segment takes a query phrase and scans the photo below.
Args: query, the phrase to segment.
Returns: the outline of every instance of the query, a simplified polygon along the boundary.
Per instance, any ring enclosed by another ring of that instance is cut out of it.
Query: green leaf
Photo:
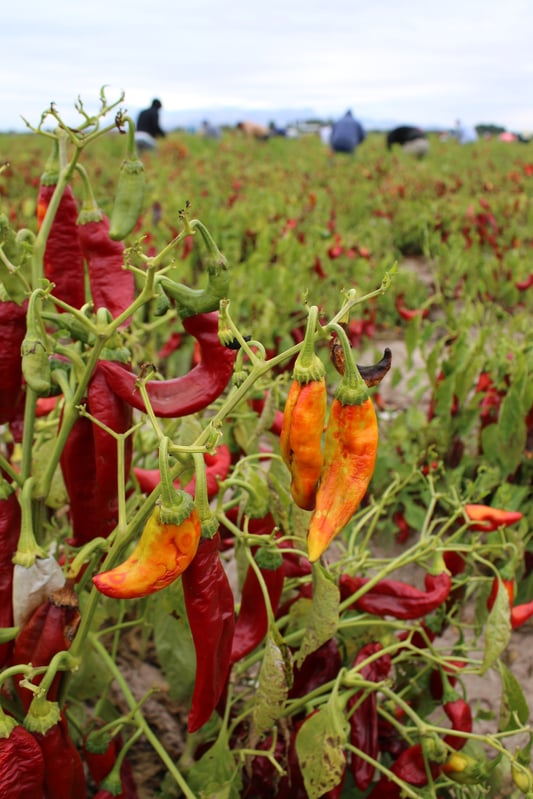
[[[503,400],[501,405],[498,423],[499,459],[506,474],[511,474],[517,469],[521,462],[525,449],[527,437],[527,430],[524,420],[524,410],[518,392],[512,387]]]
[[[338,627],[339,615],[340,592],[332,577],[319,563],[314,563],[313,568],[313,595],[311,611],[308,625],[305,631],[301,646],[297,654],[296,661],[297,666],[301,666],[306,657],[335,635]]]
[[[308,797],[316,799],[337,786],[342,780],[346,764],[345,748],[348,738],[349,726],[344,716],[337,693],[333,692],[325,705],[307,717],[298,731],[295,744],[298,759]]]
[[[495,662],[506,648],[509,642],[511,630],[509,599],[506,591],[500,585],[494,604],[489,614],[486,624],[485,630],[484,653],[481,669],[481,674],[485,673]]]
[[[215,742],[200,759],[193,764],[187,776],[187,780],[190,788],[199,799],[239,799],[242,785],[239,771],[228,743],[227,732],[224,728]]]
[[[292,667],[289,650],[274,627],[269,633],[266,639],[264,653],[259,675],[258,687],[255,696],[252,716],[254,732],[258,737],[271,728],[278,719],[292,684]]]
[[[529,719],[529,707],[523,693],[522,688],[518,680],[504,664],[500,662],[500,671],[502,682],[502,696],[501,700],[499,724],[498,728],[499,732],[506,732],[518,728],[527,724]]]

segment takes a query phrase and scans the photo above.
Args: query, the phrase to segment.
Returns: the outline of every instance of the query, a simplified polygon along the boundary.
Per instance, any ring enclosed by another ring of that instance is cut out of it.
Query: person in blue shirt
[[[357,147],[363,142],[366,137],[366,133],[363,127],[359,121],[353,117],[351,110],[347,110],[346,114],[333,124],[330,139],[330,146],[333,152],[342,153],[354,153]]]

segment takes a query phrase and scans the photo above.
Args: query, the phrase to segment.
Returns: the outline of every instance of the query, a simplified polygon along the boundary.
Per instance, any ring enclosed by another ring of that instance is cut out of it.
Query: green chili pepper
[[[26,384],[40,396],[49,394],[51,387],[51,372],[38,305],[42,300],[43,291],[37,288],[32,294],[29,300],[27,313],[26,334],[21,344],[22,370]]]
[[[128,140],[127,155],[121,165],[116,196],[110,220],[109,237],[113,240],[122,240],[132,231],[138,219],[142,209],[144,199],[145,181],[144,165],[137,155],[134,134],[134,123],[128,116],[123,118],[128,124]]]

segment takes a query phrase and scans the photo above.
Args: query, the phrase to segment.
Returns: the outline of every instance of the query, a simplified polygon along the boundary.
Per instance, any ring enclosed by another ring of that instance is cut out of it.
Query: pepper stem
[[[78,163],[76,168],[82,180],[83,188],[83,200],[79,215],[77,220],[78,224],[86,224],[92,221],[99,222],[103,217],[103,212],[99,207],[94,194],[87,172],[83,166]]]
[[[169,464],[168,447],[169,437],[163,436],[160,442],[159,453],[159,465],[161,477],[161,495],[160,520],[162,524],[169,524],[180,525],[190,516],[194,508],[194,502],[191,496],[186,492],[182,490],[176,490],[174,486]]]
[[[42,548],[36,542],[33,529],[33,512],[32,493],[35,482],[35,477],[29,477],[25,482],[20,493],[19,501],[21,506],[21,530],[17,550],[12,559],[14,564],[29,568],[34,564],[37,558],[45,558],[46,554]]]
[[[315,352],[315,334],[318,318],[318,306],[314,305],[309,308],[305,335],[302,348],[299,353],[295,362],[293,370],[293,378],[301,384],[306,384],[312,381],[317,381],[323,378],[325,374],[325,368],[322,362]]]
[[[361,405],[368,399],[369,395],[367,386],[356,365],[349,340],[345,331],[342,326],[336,323],[331,323],[328,328],[336,333],[340,341],[343,351],[345,366],[344,374],[335,393],[335,398],[343,405]]]

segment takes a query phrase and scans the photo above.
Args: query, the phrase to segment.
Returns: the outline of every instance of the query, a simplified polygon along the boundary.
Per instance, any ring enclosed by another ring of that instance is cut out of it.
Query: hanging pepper
[[[0,371],[0,425],[11,421],[15,416],[20,403],[24,396],[22,385],[22,374],[21,347],[26,331],[26,319],[27,301],[20,305],[14,302],[0,300],[0,359],[2,367]]]
[[[428,776],[421,744],[414,744],[403,751],[390,768],[394,775],[410,785],[421,787],[427,784]],[[402,788],[384,774],[374,786],[365,799],[400,799]],[[436,777],[438,773],[438,766],[428,763],[431,776]]]
[[[84,169],[81,173],[84,183],[85,195],[81,210],[77,220],[79,236],[83,255],[87,263],[92,300],[95,311],[102,307],[108,309],[113,318],[120,316],[135,300],[135,285],[133,273],[124,267],[124,244],[119,241],[114,241],[109,232],[109,219],[98,206]],[[129,320],[125,320],[123,324],[127,324]]]
[[[223,695],[229,674],[232,644],[235,625],[233,592],[219,556],[220,536],[218,530],[212,538],[202,537],[195,557],[182,577],[186,609],[196,654],[196,675],[191,707],[188,719],[188,731],[193,733],[208,721]]]
[[[48,600],[40,604],[25,623],[15,641],[12,658],[13,665],[31,663],[34,667],[47,666],[57,653],[69,649],[80,622],[80,615],[77,596],[71,585],[67,582],[64,587],[52,592]],[[32,699],[32,692],[20,685],[22,678],[18,676],[15,680],[15,686],[25,711],[27,711]],[[62,674],[58,672],[47,695],[52,702],[58,695]],[[33,678],[34,685],[39,685],[43,675],[38,675]]]
[[[98,787],[110,773],[116,764],[123,745],[121,734],[111,737],[94,729],[89,735],[85,736],[82,749],[84,758],[91,777]],[[128,759],[124,758],[120,765],[119,773],[122,790],[121,794],[115,795],[102,788],[97,793],[94,799],[111,799],[114,795],[121,799],[137,799],[137,792],[131,764]]]
[[[199,220],[195,219],[188,222],[188,226],[191,231],[199,232],[207,250],[206,266],[208,275],[207,285],[201,289],[197,289],[175,282],[165,275],[159,277],[159,282],[167,296],[171,298],[181,319],[200,314],[204,314],[218,310],[221,300],[228,297],[230,282],[230,275],[227,260],[221,252],[206,227]]]
[[[390,348],[385,348],[383,355],[380,361],[375,364],[369,365],[361,365],[357,364],[357,368],[368,388],[379,385],[390,369],[392,362],[392,354]],[[330,358],[333,365],[339,374],[344,375],[345,369],[345,360],[344,351],[337,335],[334,335],[330,340]],[[347,325],[341,325],[345,330]]]
[[[481,504],[465,504],[465,511],[468,518],[473,524],[469,525],[471,530],[486,532],[490,532],[498,529],[503,526],[509,526],[514,524],[522,519],[523,513],[516,511],[509,511],[493,508],[489,506]]]
[[[231,654],[231,664],[237,662],[255,649],[263,640],[267,633],[269,621],[264,595],[258,578],[253,566],[249,564],[241,592],[241,604],[235,625]],[[283,588],[284,580],[283,562],[280,557],[281,563],[274,568],[259,568],[266,587],[272,612],[275,614],[278,608]],[[269,513],[262,521],[266,522],[263,528],[256,524],[254,534],[261,534],[270,535],[274,529],[275,523],[273,518]],[[253,548],[252,553],[256,552],[258,548]]]
[[[293,669],[293,683],[288,694],[289,699],[302,697],[319,687],[336,678],[342,666],[342,659],[337,640],[333,637],[307,656],[299,666],[295,665]]]
[[[51,389],[51,370],[45,340],[45,333],[39,313],[39,305],[42,301],[43,293],[42,289],[37,289],[32,292],[28,303],[26,333],[21,345],[22,371],[26,384],[39,396],[48,395]]]
[[[0,628],[7,628],[13,625],[13,566],[12,559],[17,549],[21,526],[21,515],[20,506],[15,492],[11,492],[7,497],[0,499]],[[0,644],[0,668],[9,660],[13,646],[12,641]]]
[[[107,537],[116,526],[118,519],[118,452],[116,439],[104,429],[85,416],[79,416],[72,427],[60,457],[60,464],[66,489],[69,497],[69,510],[72,521],[74,546],[80,546],[98,536]],[[101,362],[98,363],[89,384],[86,406],[88,412],[103,424],[118,434],[125,434],[132,426],[132,408],[110,390]],[[131,436],[127,436],[124,441],[124,482],[128,477],[131,467],[133,442]],[[61,426],[64,414],[59,421]]]
[[[376,414],[363,379],[354,364],[349,343],[343,328],[338,328],[345,355],[345,373],[335,394],[327,424],[323,467],[316,495],[316,505],[311,519],[307,537],[308,557],[311,562],[318,560],[334,538],[338,535],[356,511],[366,492],[373,473],[377,453],[378,431]]]
[[[377,759],[379,754],[379,741],[378,736],[379,730],[377,709],[376,692],[372,690],[364,697],[365,689],[360,689],[348,701],[347,708],[349,713],[350,733],[350,744],[372,758]],[[359,790],[366,791],[370,785],[374,775],[375,767],[356,753],[352,752],[350,765],[355,784]],[[359,671],[361,677],[368,681],[379,682],[387,677],[391,668],[391,659],[389,655],[385,654],[362,667]],[[381,643],[372,642],[362,647],[356,656],[353,665],[357,666],[382,649]]]
[[[459,784],[472,785],[483,784],[486,780],[486,769],[483,761],[461,752],[453,752],[448,759],[442,766],[442,771],[450,779]]]
[[[44,761],[44,799],[86,799],[86,782],[82,758],[70,735],[65,714],[62,712],[59,721],[52,726],[45,732],[32,731],[34,736],[43,753]],[[29,714],[24,721],[27,726],[30,721]]]
[[[125,561],[113,569],[93,576],[93,582],[99,591],[108,596],[119,599],[143,597],[156,592],[170,585],[188,567],[195,555],[200,537],[200,522],[192,498],[184,491],[179,496],[181,508],[174,523],[164,523],[161,518],[161,510],[159,506],[155,507],[143,530],[141,537],[133,551]]]
[[[443,708],[451,723],[453,730],[466,733],[471,733],[473,729],[473,721],[471,708],[469,703],[465,700],[461,698],[449,701],[444,704]],[[447,745],[456,750],[461,749],[465,744],[467,740],[465,737],[456,736],[452,734],[444,735],[443,740]]]
[[[182,321],[186,331],[198,340],[201,359],[186,375],[162,381],[148,380],[145,385],[148,397],[155,415],[162,418],[176,418],[192,414],[207,407],[224,392],[232,375],[236,352],[221,345],[218,338],[218,312],[190,316]],[[110,388],[116,395],[136,409],[146,412],[144,402],[137,388],[137,376],[118,363],[109,361],[100,361],[100,365],[105,373]]]
[[[125,122],[128,126],[127,139],[127,154],[121,165],[119,175],[117,190],[111,216],[109,235],[112,240],[122,240],[131,233],[140,215],[143,206],[145,186],[145,174],[144,165],[137,155],[134,122],[128,117],[117,115],[117,126],[120,132],[123,133],[122,127]]]
[[[432,612],[443,604],[451,591],[451,578],[446,570],[435,575],[429,573],[425,574],[425,592],[404,582],[387,579],[380,580],[370,588],[349,606],[360,611],[381,616],[389,615],[395,618],[404,620],[420,618]],[[369,578],[360,577],[343,574],[340,578],[339,585],[342,600],[347,599],[361,589],[369,582]]]
[[[43,795],[44,769],[44,759],[42,751],[34,736],[11,718],[0,712],[0,796],[4,799],[42,799]]]
[[[224,444],[217,448],[215,454],[204,453],[204,457],[206,468],[207,490],[209,499],[212,499],[218,493],[219,487],[219,481],[223,480],[227,477],[231,464],[231,454],[229,448]],[[161,474],[159,469],[143,469],[138,467],[134,467],[133,471],[138,481],[141,491],[145,493],[151,493],[161,480]],[[183,488],[183,490],[194,496],[196,484],[196,478],[194,475],[189,482]],[[176,488],[180,488],[180,481],[175,479],[174,484]]]
[[[84,305],[85,301],[84,261],[78,234],[77,222],[78,212],[77,203],[70,186],[68,184],[64,190],[47,238],[44,256],[44,276],[55,285],[54,296],[78,309]],[[37,222],[40,229],[56,188],[59,170],[57,158],[57,141],[54,145],[54,151],[41,178],[37,202]]]
[[[514,579],[505,579],[498,576],[494,578],[490,594],[487,601],[487,606],[490,611],[495,603],[501,585],[506,592],[509,600],[511,629],[517,629],[527,622],[533,615],[533,600],[519,605],[514,605],[515,593],[515,583]]]
[[[280,449],[281,455],[291,474],[291,495],[296,504],[303,509],[310,510],[314,509],[316,489],[321,473],[323,461],[321,445],[327,406],[327,398],[324,366],[314,350],[314,340],[318,314],[318,306],[312,306],[309,310],[304,345],[295,362],[293,370],[293,378],[283,414],[283,422],[280,437]]]

